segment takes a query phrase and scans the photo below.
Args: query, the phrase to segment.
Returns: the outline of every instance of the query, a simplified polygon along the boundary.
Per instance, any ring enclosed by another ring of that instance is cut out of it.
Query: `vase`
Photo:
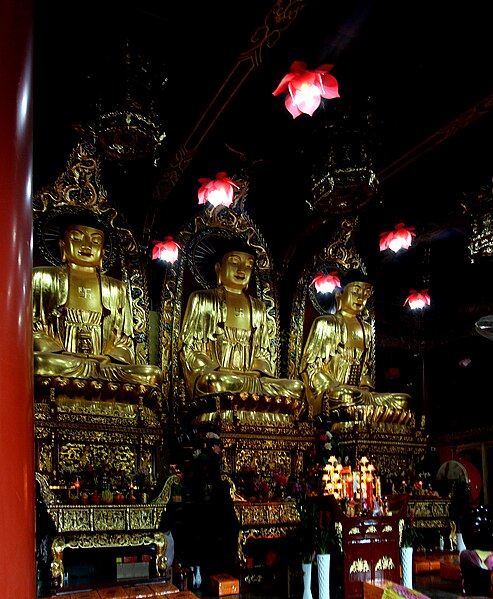
[[[302,563],[303,579],[303,595],[302,599],[312,599],[311,585],[312,563]]]
[[[330,554],[317,554],[318,577],[319,595],[319,599],[330,599]]]
[[[456,533],[457,549],[460,555],[461,552],[466,549],[466,546],[464,542],[462,533],[458,532]]]
[[[413,547],[400,547],[400,554],[402,574],[402,585],[410,589],[413,589],[412,571],[413,559]]]
[[[196,565],[193,569],[193,588],[200,588],[202,583],[201,573],[200,570],[200,566]]]

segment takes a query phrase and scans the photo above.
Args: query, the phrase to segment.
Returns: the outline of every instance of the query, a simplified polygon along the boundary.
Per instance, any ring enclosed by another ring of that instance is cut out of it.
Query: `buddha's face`
[[[79,225],[70,225],[65,229],[64,240],[60,242],[60,246],[62,262],[84,267],[101,267],[104,253],[104,232],[98,229],[87,226]]]
[[[250,280],[255,260],[254,255],[239,251],[233,251],[225,254],[222,259],[221,263],[216,263],[216,271],[218,279],[218,283],[224,285],[225,288],[232,291],[241,291],[247,288]]]
[[[341,296],[340,304],[341,310],[349,314],[362,314],[367,302],[371,295],[372,289],[372,284],[365,282],[353,282],[348,284],[347,284]]]

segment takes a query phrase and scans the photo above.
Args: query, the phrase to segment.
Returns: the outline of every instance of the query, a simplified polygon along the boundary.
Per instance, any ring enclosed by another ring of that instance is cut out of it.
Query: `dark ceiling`
[[[51,183],[61,173],[74,146],[105,111],[115,110],[125,94],[125,52],[148,61],[155,121],[166,136],[153,157],[126,161],[102,160],[102,181],[111,198],[118,203],[144,247],[152,240],[175,234],[197,211],[197,180],[224,171],[233,176],[245,167],[250,171],[250,193],[245,207],[272,248],[285,306],[291,304],[286,291],[311,249],[324,242],[334,215],[311,210],[310,178],[312,165],[340,136],[350,135],[354,147],[364,148],[379,182],[376,195],[358,211],[357,247],[375,284],[376,324],[381,370],[398,365],[403,371],[402,381],[439,410],[457,402],[488,395],[486,371],[491,364],[493,343],[474,332],[476,319],[492,312],[491,257],[471,261],[469,251],[470,212],[463,212],[462,201],[491,183],[493,175],[493,95],[491,22],[487,4],[478,0],[456,4],[418,0],[412,2],[360,1],[178,2],[142,0],[128,3],[88,0],[84,3],[36,0],[34,28],[34,192]],[[339,83],[340,99],[325,102],[313,117],[303,115],[294,120],[285,109],[283,98],[271,94],[295,60],[305,61],[310,69],[329,62]],[[416,228],[416,244],[406,253],[388,256],[378,251],[379,234],[401,221]],[[433,303],[425,314],[413,317],[402,305],[410,289],[429,288]],[[418,382],[424,362],[430,382],[425,393]],[[468,369],[459,365],[461,358],[473,359]]]

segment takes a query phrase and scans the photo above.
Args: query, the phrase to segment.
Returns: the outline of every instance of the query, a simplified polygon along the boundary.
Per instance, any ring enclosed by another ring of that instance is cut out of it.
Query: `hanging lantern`
[[[198,191],[198,204],[204,204],[208,202],[215,206],[223,205],[229,207],[233,201],[234,189],[232,188],[240,189],[232,180],[228,178],[226,172],[218,172],[215,179],[203,178],[197,180],[202,184]]]
[[[336,287],[341,288],[341,283],[336,271],[334,271],[326,275],[320,272],[314,278],[310,285],[315,285],[316,291],[319,293],[325,294],[332,293]]]
[[[431,304],[431,299],[427,289],[420,291],[412,290],[410,291],[410,295],[405,299],[404,306],[409,303],[409,307],[413,310],[422,309]]]
[[[416,235],[414,227],[405,227],[405,223],[399,223],[395,225],[394,231],[380,233],[380,252],[389,249],[395,253],[402,249],[407,249],[411,246],[413,239]]]
[[[153,241],[154,245],[152,253],[152,259],[155,260],[160,259],[172,264],[178,259],[178,253],[181,248],[181,245],[173,240],[173,237],[167,236],[164,241]]]
[[[322,98],[331,99],[339,97],[338,87],[338,83],[334,76],[328,74],[334,65],[325,64],[312,71],[308,70],[305,63],[300,61],[294,61],[291,66],[290,73],[284,76],[277,88],[273,93],[274,97],[282,93],[286,93],[285,104],[286,108],[295,119],[303,113],[311,116],[319,106]]]

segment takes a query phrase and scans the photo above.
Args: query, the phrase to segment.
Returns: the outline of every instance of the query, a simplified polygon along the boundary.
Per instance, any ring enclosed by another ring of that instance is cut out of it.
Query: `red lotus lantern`
[[[286,93],[285,106],[295,119],[303,113],[307,114],[311,116],[319,106],[322,98],[331,99],[339,97],[338,87],[338,83],[334,76],[328,74],[334,65],[325,64],[312,71],[308,70],[306,63],[299,61],[294,61],[291,66],[290,73],[284,76],[277,88],[273,93],[274,97],[282,93]]]
[[[407,249],[411,246],[413,239],[416,235],[414,227],[405,227],[404,223],[397,223],[393,231],[381,233],[380,236],[380,252],[389,249],[395,253],[402,249]]]
[[[152,260],[160,259],[172,264],[178,259],[178,253],[181,248],[181,245],[173,240],[173,237],[167,236],[164,241],[153,241],[154,247],[152,253]]]
[[[323,294],[332,293],[336,287],[341,287],[341,283],[336,271],[334,271],[326,275],[319,272],[314,278],[310,285],[315,285],[316,291]]]
[[[198,191],[198,203],[201,204],[208,202],[215,206],[223,205],[229,207],[233,201],[234,192],[233,188],[240,189],[232,180],[228,178],[226,172],[218,172],[215,179],[203,178],[197,180],[202,184]]]
[[[413,310],[422,309],[431,304],[431,299],[427,289],[420,291],[412,290],[410,291],[410,295],[405,299],[404,306],[409,303],[409,307]]]

